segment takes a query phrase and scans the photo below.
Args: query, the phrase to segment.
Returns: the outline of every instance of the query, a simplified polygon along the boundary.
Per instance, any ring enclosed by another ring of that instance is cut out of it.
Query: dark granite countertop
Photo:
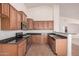
[[[55,35],[48,35],[51,37],[55,39],[66,39],[67,37]]]
[[[0,39],[0,44],[12,43],[16,43],[20,40],[24,38],[27,38],[31,35],[25,35],[21,38],[12,37],[1,40]]]
[[[55,32],[51,33],[45,33],[47,34],[51,37],[58,38],[64,38],[62,37],[67,38],[67,34],[66,33],[62,33]],[[0,43],[8,43],[11,42],[9,43],[15,42],[15,43],[20,40],[23,39],[21,38],[11,37],[9,38],[5,38],[7,39],[0,40]],[[43,33],[26,33],[22,36],[24,37],[22,38],[27,38],[31,35],[41,35]]]

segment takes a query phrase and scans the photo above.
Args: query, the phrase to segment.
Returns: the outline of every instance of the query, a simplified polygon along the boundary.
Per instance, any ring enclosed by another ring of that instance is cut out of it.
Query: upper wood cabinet
[[[9,17],[9,4],[7,3],[0,3],[0,16],[5,17]]]
[[[34,21],[34,29],[39,30],[50,30],[54,29],[54,22],[52,21]]]
[[[0,3],[0,18],[1,16],[0,23],[0,29],[3,30],[9,29],[9,16],[10,18],[9,11],[10,11],[9,8],[10,5],[7,3]]]
[[[13,30],[17,29],[17,11],[14,7],[10,5],[10,29]]]
[[[33,29],[33,19],[29,18],[27,18],[27,21],[28,29],[31,30]]]
[[[48,21],[48,26],[47,26],[50,30],[54,29],[54,21]]]
[[[39,26],[38,22],[34,21],[34,30],[36,30],[40,27]]]
[[[27,15],[22,11],[18,11],[20,12],[22,21],[27,23]]]
[[[18,30],[21,29],[21,15],[19,11],[17,11],[17,28]]]

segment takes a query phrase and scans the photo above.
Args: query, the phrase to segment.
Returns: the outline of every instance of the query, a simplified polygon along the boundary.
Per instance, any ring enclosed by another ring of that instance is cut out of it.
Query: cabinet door
[[[39,29],[39,25],[37,21],[35,21],[34,24],[34,28],[35,30]]]
[[[41,42],[40,41],[39,39],[42,39],[38,36],[40,35],[32,35],[32,42],[33,44],[37,44]]]
[[[23,22],[27,22],[27,16],[23,11],[19,11],[21,15],[21,18]]]
[[[40,21],[38,23],[38,29],[41,30],[43,29],[43,23],[44,22]]]
[[[26,17],[25,13],[23,13],[23,21],[27,23],[27,15]]]
[[[47,30],[48,29],[47,24],[48,26],[48,22],[46,20],[44,23],[44,29]]]
[[[17,29],[19,29],[20,31],[21,27],[21,15],[17,10]]]
[[[9,4],[7,3],[2,3],[2,14],[3,14],[9,17]]]
[[[56,51],[57,55],[62,56],[66,56],[67,54],[67,39],[56,39]]]
[[[16,21],[17,23],[16,18],[16,11],[11,5],[10,7],[10,29],[14,30],[17,29],[17,24]]]
[[[18,55],[20,56],[24,56],[26,52],[26,40],[23,40],[20,44],[19,42],[18,49]]]
[[[41,34],[41,44],[47,44],[48,40],[47,42],[48,35],[47,34],[43,34],[42,36]]]
[[[31,19],[29,19],[27,20],[28,24],[28,29],[33,29],[33,20]]]
[[[32,35],[32,43],[37,44],[46,44],[47,42],[47,35]]]
[[[50,30],[54,29],[54,22],[53,21],[49,21],[48,24],[48,29]]]
[[[5,44],[7,45],[3,44],[2,47],[2,55],[5,56],[17,56],[17,46],[14,44],[10,45],[12,44]]]

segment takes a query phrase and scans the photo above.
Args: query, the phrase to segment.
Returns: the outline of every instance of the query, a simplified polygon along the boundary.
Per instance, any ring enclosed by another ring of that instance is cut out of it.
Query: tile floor
[[[26,55],[27,56],[55,56],[55,54],[51,51],[50,47],[46,44],[32,44],[32,45],[28,51]]]

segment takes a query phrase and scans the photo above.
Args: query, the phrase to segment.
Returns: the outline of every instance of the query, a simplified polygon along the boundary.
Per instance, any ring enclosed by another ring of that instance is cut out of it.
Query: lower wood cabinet
[[[0,56],[24,56],[26,53],[26,39],[23,39],[18,42],[16,43],[10,43],[4,44],[0,44]]]
[[[39,35],[32,35],[32,43],[35,44],[47,44],[47,34],[43,34]]]
[[[48,36],[48,43],[51,49],[56,55],[61,56],[67,56],[67,38],[59,37],[54,35],[53,37]]]
[[[56,51],[57,55],[62,56],[66,56],[67,54],[67,39],[56,39]]]
[[[17,45],[14,44],[10,45],[12,44],[2,44],[2,48],[1,55],[4,56],[17,56],[18,55],[17,50]]]
[[[26,53],[26,40],[25,40],[19,44],[18,45],[18,55],[21,56],[23,55],[23,57]]]
[[[30,36],[25,39],[27,40],[26,43],[27,45],[26,50],[28,51],[31,46],[32,43],[31,36]]]
[[[52,51],[55,53],[56,51],[55,47],[56,43],[55,39],[52,37],[48,36],[48,43]]]

